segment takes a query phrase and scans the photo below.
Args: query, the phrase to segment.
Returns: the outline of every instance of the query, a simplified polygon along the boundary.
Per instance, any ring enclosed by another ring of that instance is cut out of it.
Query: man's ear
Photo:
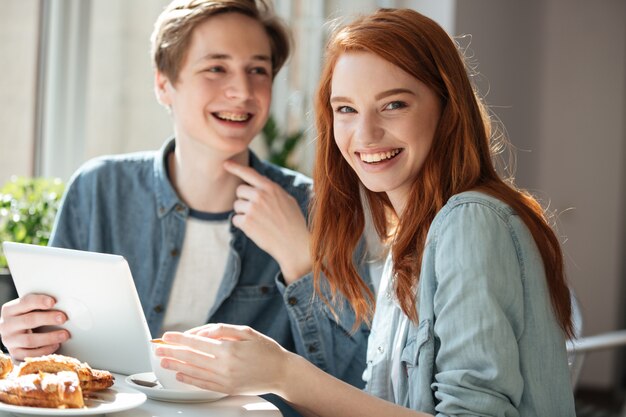
[[[171,93],[172,85],[168,77],[156,69],[154,77],[154,88],[156,97],[158,102],[162,105],[166,107],[171,107]]]

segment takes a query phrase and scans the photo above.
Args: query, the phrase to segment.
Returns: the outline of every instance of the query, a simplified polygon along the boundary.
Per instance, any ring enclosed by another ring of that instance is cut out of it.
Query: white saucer
[[[129,386],[145,394],[149,398],[155,400],[171,402],[190,403],[209,402],[218,400],[226,396],[226,394],[216,392],[207,390],[198,391],[176,390],[165,389],[160,384],[154,387],[148,387],[134,383],[132,380],[156,381],[155,373],[149,372],[129,375],[125,380]]]
[[[22,416],[78,416],[107,414],[131,409],[137,407],[146,401],[146,395],[129,388],[122,383],[115,383],[115,385],[109,389],[92,393],[85,400],[85,408],[62,409],[33,407],[11,405],[0,402],[0,411]]]

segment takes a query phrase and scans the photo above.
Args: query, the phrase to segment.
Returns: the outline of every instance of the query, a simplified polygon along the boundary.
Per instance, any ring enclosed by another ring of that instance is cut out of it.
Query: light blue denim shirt
[[[123,255],[128,261],[150,330],[155,337],[161,328],[183,241],[189,209],[178,197],[169,180],[165,166],[166,155],[174,149],[174,140],[168,140],[158,152],[146,152],[97,158],[88,162],[72,177],[62,201],[50,242],[54,246]],[[339,320],[335,320],[319,297],[313,297],[312,274],[307,275],[286,287],[277,262],[231,223],[232,241],[225,272],[213,307],[207,314],[207,321],[248,325],[274,339],[287,349],[303,356],[323,370],[355,386],[363,387],[361,375],[365,365],[366,342],[369,331],[364,327],[355,333],[350,333],[355,319],[351,308],[337,309]],[[298,201],[302,211],[306,216],[311,190],[311,180],[304,175],[263,162],[250,152],[250,165],[258,172],[280,185]],[[364,279],[368,280],[367,267],[359,269]]]
[[[512,416],[545,417],[575,416],[574,403],[563,334],[555,318],[549,295],[541,256],[529,231],[512,209],[498,200],[479,192],[465,192],[452,197],[435,218],[429,231],[423,258],[417,299],[419,323],[414,325],[402,312],[391,288],[391,264],[388,260],[378,293],[376,311],[368,346],[368,365],[364,375],[369,393],[409,408],[440,416]]]

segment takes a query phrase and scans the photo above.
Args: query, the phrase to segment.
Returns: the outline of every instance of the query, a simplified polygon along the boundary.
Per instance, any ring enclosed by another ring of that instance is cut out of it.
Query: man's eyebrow
[[[393,89],[387,90],[377,94],[375,97],[376,100],[380,100],[386,97],[398,94],[408,94],[415,95],[415,93],[409,89],[403,88],[395,88]],[[339,96],[335,96],[330,99],[330,103],[337,102],[352,102],[352,100],[347,97]]]
[[[232,59],[232,56],[227,54],[219,53],[210,53],[200,58],[199,61],[216,59],[220,59],[225,60]],[[269,61],[267,62],[271,61],[271,57],[267,55],[263,54],[258,54],[260,55],[253,55],[251,60]]]

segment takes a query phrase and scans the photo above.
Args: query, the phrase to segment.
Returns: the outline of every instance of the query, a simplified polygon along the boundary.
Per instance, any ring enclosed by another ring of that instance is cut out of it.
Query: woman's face
[[[423,164],[430,149],[440,116],[441,109],[440,100],[430,88],[403,70],[373,53],[356,51],[342,54],[335,65],[332,79],[330,101],[333,112],[333,121],[335,141],[343,156],[354,170],[366,188],[375,192],[386,192],[397,213],[401,213],[412,184]]]

